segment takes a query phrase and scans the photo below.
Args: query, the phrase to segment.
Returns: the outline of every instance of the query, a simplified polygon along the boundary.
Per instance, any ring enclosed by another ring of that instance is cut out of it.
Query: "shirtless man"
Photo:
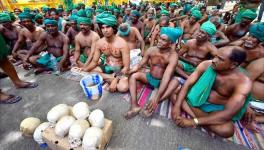
[[[156,24],[155,15],[155,10],[154,8],[150,8],[147,12],[147,19],[144,20],[142,27],[141,34],[145,41],[145,42],[149,42],[149,39],[151,34],[154,29]]]
[[[244,50],[239,47],[225,47],[218,50],[217,55],[213,58],[215,59],[202,62],[191,75],[184,84],[178,96],[178,98],[172,112],[173,118],[177,125],[184,127],[195,127],[199,125],[205,127],[217,135],[226,138],[233,136],[234,132],[234,126],[232,121],[240,120],[246,111],[250,98],[248,95],[251,91],[252,83],[250,79],[245,74],[241,72],[238,66],[246,59],[246,54]],[[194,118],[192,119],[188,119],[180,116],[181,108]]]
[[[178,59],[176,51],[171,47],[181,35],[183,33],[182,29],[178,28],[167,27],[163,27],[160,34],[161,36],[158,43],[156,47],[151,47],[148,49],[141,62],[133,68],[130,72],[132,74],[129,80],[129,88],[131,96],[131,104],[130,108],[126,114],[124,118],[129,119],[137,115],[141,111],[141,107],[139,105],[137,101],[137,88],[136,90],[137,80],[145,84],[149,84],[154,88],[158,88],[158,91],[154,97],[147,106],[143,114],[147,117],[151,116],[157,108],[158,104],[168,98],[173,101],[172,96],[179,84],[177,78],[173,77],[174,70],[177,65],[177,59]],[[139,69],[143,67],[143,65],[150,63],[150,72],[146,73],[140,72]]]
[[[136,27],[130,27],[130,25],[126,23],[124,23],[119,26],[117,35],[123,38],[128,44],[129,50],[137,49],[138,48],[137,46],[137,42],[140,42],[141,48],[141,55],[144,56],[145,46],[145,45],[144,41]]]
[[[15,44],[12,51],[12,55],[16,58],[22,59],[23,60],[28,53],[29,49],[32,47],[33,43],[35,43],[43,32],[44,32],[44,29],[39,27],[36,27],[34,24],[32,19],[29,14],[25,13],[20,13],[19,16],[21,23],[21,24],[25,27],[21,29],[19,33],[18,39]],[[45,46],[44,42],[39,48],[40,49],[36,49],[35,52],[36,54],[43,50]],[[24,67],[26,67],[26,70],[28,64],[24,64]],[[25,48],[23,47],[24,45],[22,44],[26,44]]]
[[[25,61],[29,62],[38,67],[35,71],[35,73],[39,73],[46,70],[50,70],[57,71],[56,68],[57,70],[62,72],[66,70],[69,64],[68,63],[68,41],[68,37],[64,34],[62,32],[58,31],[58,23],[56,20],[46,19],[44,22],[47,32],[43,32],[38,39],[31,48],[29,52],[24,60]],[[32,56],[37,48],[43,44],[44,43],[48,44],[47,45],[47,51],[48,53],[40,55],[34,56]],[[53,58],[51,57],[55,57],[55,58],[58,63],[58,65],[53,63]]]
[[[189,76],[202,61],[210,59],[210,55],[213,56],[216,54],[217,49],[214,45],[210,43],[210,38],[216,33],[216,29],[215,25],[208,21],[203,24],[200,29],[199,33],[197,35],[196,39],[189,40],[182,49],[181,48],[178,54],[179,54],[180,61],[179,62],[176,71],[179,75],[186,79],[189,77]]]
[[[161,16],[159,23],[159,24],[156,25],[154,30],[151,35],[150,45],[151,47],[154,46],[156,40],[157,41],[158,41],[160,30],[160,28],[165,27],[174,27],[174,24],[173,23],[169,21],[169,17],[167,16]]]
[[[3,36],[7,43],[8,49],[9,50],[9,54],[11,54],[11,52],[18,38],[19,28],[16,28],[18,27],[12,25],[11,19],[9,15],[6,13],[0,13],[0,25],[1,23],[0,30],[0,34],[1,32]]]
[[[202,6],[200,9],[202,16],[202,18],[198,21],[201,25],[202,24],[208,20],[208,14],[207,16],[206,6]]]
[[[242,19],[240,23],[236,23],[227,27],[225,33],[225,34],[228,38],[230,41],[231,42],[235,41],[241,38],[246,35],[246,34],[249,30],[251,23],[257,16],[258,15],[250,10],[246,10],[242,15]]]
[[[74,61],[74,65],[76,65],[79,67],[84,67],[84,65],[86,66],[90,63],[92,59],[95,46],[95,43],[100,39],[99,35],[95,32],[91,30],[91,28],[92,22],[90,18],[80,17],[78,19],[78,25],[81,31],[81,32],[76,35],[75,40],[75,46]]]
[[[65,20],[61,17],[59,16],[59,12],[55,9],[51,9],[50,12],[50,18],[56,20],[58,23],[58,27],[59,31],[62,31],[60,32],[65,33],[66,29],[65,31],[66,27],[65,29],[67,23],[66,20]]]
[[[139,20],[140,16],[140,14],[137,10],[133,10],[131,13],[131,19],[130,17],[131,21],[131,27],[133,27],[137,28],[140,33],[141,33],[143,23]]]
[[[262,23],[258,23],[252,25],[249,30],[249,35],[246,35],[248,36],[242,38],[242,39],[232,43],[232,45],[239,46],[245,49],[247,54],[247,56],[246,61],[241,65],[244,67],[246,67],[251,61],[264,57],[264,45],[263,47],[264,39],[264,24]]]
[[[97,41],[95,50],[92,61],[89,65],[82,68],[82,70],[87,72],[94,71],[100,73],[104,80],[110,83],[110,92],[115,92],[116,90],[120,92],[126,92],[128,89],[128,78],[123,75],[128,74],[129,68],[130,59],[130,55],[128,46],[127,42],[120,37],[115,35],[117,32],[117,20],[115,16],[110,14],[106,12],[104,12],[96,16],[96,21],[100,28],[103,33],[104,37]],[[102,54],[102,58],[100,68],[98,65],[99,59]]]
[[[192,11],[189,18],[184,20],[184,21],[181,22],[180,26],[184,31],[184,35],[183,33],[182,40],[186,43],[190,38],[191,40],[192,35],[194,34],[197,29],[198,31],[200,27],[200,23],[199,25],[198,20],[200,20],[202,16],[201,12],[197,10],[193,10],[195,11]]]
[[[264,58],[260,58],[258,59],[253,61],[248,65],[246,69],[249,74],[250,78],[253,82],[253,87],[251,92],[254,100],[258,102],[263,103],[264,101],[264,92],[263,94],[264,88]],[[256,116],[255,121],[258,123],[264,123],[264,115],[259,113],[256,113]]]
[[[79,30],[77,26],[77,22],[78,16],[74,15],[73,15],[69,17],[70,21],[70,27],[67,32],[66,35],[68,37],[70,46],[70,50],[74,48],[75,42],[75,38],[76,36],[79,32]]]

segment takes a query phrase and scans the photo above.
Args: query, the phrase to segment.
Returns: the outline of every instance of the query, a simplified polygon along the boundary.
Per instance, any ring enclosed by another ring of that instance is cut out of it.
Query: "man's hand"
[[[255,110],[254,112],[250,107],[247,107],[247,110],[244,117],[244,121],[246,124],[250,124],[251,123],[255,120],[256,116]]]
[[[134,74],[132,73],[138,72],[139,69],[139,65],[138,64],[134,66],[129,72],[129,74]]]
[[[118,79],[114,78],[116,79],[112,80],[111,85],[110,83],[109,91],[112,92],[116,92],[117,88],[117,85]]]
[[[189,119],[182,117],[178,116],[176,119],[176,124],[181,127],[185,127],[183,128],[188,127],[190,127],[195,128],[196,126],[196,125],[193,119]]]
[[[59,62],[58,67],[58,71],[63,72],[67,69],[64,68],[64,62],[60,61],[62,62]]]

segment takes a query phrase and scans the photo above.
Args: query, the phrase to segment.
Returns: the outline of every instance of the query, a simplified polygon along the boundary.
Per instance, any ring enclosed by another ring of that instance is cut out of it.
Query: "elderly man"
[[[109,12],[104,12],[96,16],[96,21],[100,28],[103,33],[104,37],[97,41],[95,50],[92,61],[89,65],[82,68],[82,70],[90,72],[91,71],[95,71],[100,73],[104,79],[106,81],[110,83],[110,92],[115,92],[116,90],[120,92],[126,92],[128,89],[128,78],[124,75],[128,74],[130,58],[129,48],[127,42],[120,37],[115,35],[117,32],[117,20],[115,16],[108,13]],[[98,63],[101,55],[102,55],[101,65],[99,68]]]
[[[204,61],[200,64],[187,80],[183,86],[180,92],[172,113],[173,119],[175,120],[176,124],[182,127],[195,127],[199,125],[206,127],[217,135],[226,138],[233,136],[234,130],[233,121],[240,120],[246,111],[249,102],[251,98],[248,96],[251,90],[252,84],[251,80],[244,74],[240,70],[238,66],[246,59],[246,54],[244,50],[239,47],[224,47],[219,50],[213,60]],[[181,107],[189,114],[194,118],[192,119],[184,118],[180,116],[180,111]]]
[[[147,117],[151,115],[155,110],[158,104],[167,98],[171,97],[179,84],[177,78],[174,78],[173,75],[175,68],[177,64],[177,54],[175,50],[173,45],[183,32],[181,28],[163,27],[161,29],[160,38],[158,43],[156,47],[151,47],[148,49],[141,62],[133,68],[129,73],[133,73],[129,80],[129,88],[131,96],[131,106],[129,110],[125,115],[125,119],[129,119],[135,116],[140,112],[141,108],[137,102],[137,88],[136,90],[137,80],[145,84],[149,84],[154,88],[158,88],[158,92],[155,96],[147,106],[144,113]],[[148,63],[150,64],[150,72],[146,73],[140,72],[139,69],[144,65]]]
[[[144,56],[144,54],[145,44],[143,39],[140,34],[141,33],[137,30],[138,29],[134,27],[130,27],[130,25],[126,23],[124,23],[119,26],[117,35],[121,37],[126,41],[127,41],[129,49],[130,50],[136,49],[138,48],[137,46],[137,42],[140,42],[141,48],[141,55]]]
[[[154,29],[156,24],[155,15],[155,10],[154,8],[150,8],[149,10],[148,8],[147,15],[147,19],[144,20],[142,27],[141,34],[145,41],[146,42],[147,40],[147,43],[151,35],[151,33]]]
[[[196,39],[189,40],[182,49],[181,48],[178,54],[179,54],[180,61],[176,70],[179,75],[187,79],[189,76],[202,61],[210,59],[210,56],[214,56],[216,54],[217,48],[212,44],[210,42],[211,37],[216,33],[216,26],[209,21],[202,24],[202,25],[199,32],[196,37]]]
[[[29,49],[32,47],[33,43],[35,43],[43,32],[44,32],[44,29],[40,27],[37,27],[35,26],[31,17],[30,14],[24,12],[24,13],[19,14],[19,16],[21,23],[25,28],[22,28],[20,32],[19,33],[18,39],[15,44],[12,51],[12,55],[16,58],[22,59],[23,60],[28,53]],[[43,43],[39,48],[35,50],[35,52],[36,54],[43,50],[45,47],[45,43]],[[24,64],[25,69],[27,69],[27,64]],[[24,46],[25,43],[25,47],[21,47]]]
[[[139,12],[137,10],[133,10],[131,13],[131,27],[133,27],[137,28],[139,32],[141,32],[143,23],[139,20],[140,16],[141,16]]]
[[[251,23],[257,16],[257,14],[249,9],[244,12],[243,11],[242,18],[241,22],[236,23],[227,27],[225,33],[225,34],[228,38],[230,41],[231,42],[235,41],[241,38],[246,35],[246,34],[249,30]]]
[[[77,21],[78,17],[77,15],[73,15],[69,17],[70,21],[70,27],[67,32],[66,35],[68,37],[70,46],[70,50],[72,50],[74,48],[75,42],[75,38],[76,36],[79,32],[79,28],[77,26]]]
[[[264,23],[262,23],[252,24],[249,30],[249,35],[248,35],[240,40],[239,40],[236,42],[232,43],[232,45],[240,46],[241,47],[245,49],[246,49],[247,56],[246,61],[241,65],[245,67],[252,61],[263,57],[264,57],[264,48],[263,44],[264,40]]]
[[[180,26],[181,26],[182,29],[183,27],[184,33],[182,37],[182,39],[184,42],[185,43],[190,39],[191,39],[192,36],[195,32],[197,30],[200,28],[200,23],[199,25],[198,20],[200,20],[202,16],[201,12],[195,9],[196,10],[191,11],[191,13],[189,19],[185,19],[185,20],[181,22]]]
[[[60,71],[62,72],[68,69],[68,41],[69,43],[67,36],[58,30],[58,23],[56,20],[46,19],[44,22],[47,32],[42,33],[36,42],[32,47],[24,60],[24,61],[28,61],[34,65],[38,67],[35,71],[35,73],[39,73],[46,70]],[[47,53],[42,53],[41,55],[33,56],[32,56],[37,48],[43,44],[44,43],[48,44],[47,45]]]
[[[95,43],[100,39],[99,35],[95,32],[91,30],[91,28],[92,22],[90,18],[80,17],[78,19],[78,25],[81,31],[80,33],[76,35],[75,40],[75,46],[74,61],[74,65],[76,65],[79,67],[84,67],[84,65],[86,66],[90,63],[92,59],[95,46]]]

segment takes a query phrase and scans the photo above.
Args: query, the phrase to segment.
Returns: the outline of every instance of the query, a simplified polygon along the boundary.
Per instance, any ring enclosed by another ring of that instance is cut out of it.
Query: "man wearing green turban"
[[[0,23],[12,22],[11,21],[11,19],[9,14],[5,13],[0,13]]]
[[[179,28],[175,28],[165,27],[161,29],[160,36],[157,46],[151,47],[147,50],[139,64],[135,66],[131,70],[131,75],[129,79],[129,87],[131,98],[131,103],[130,108],[125,115],[125,119],[130,119],[139,114],[142,109],[144,116],[149,117],[154,113],[159,104],[163,102],[164,100],[168,98],[171,100],[172,96],[179,85],[178,78],[173,77],[174,72],[177,65],[178,58],[175,49],[173,48],[176,40],[179,38],[183,31]],[[137,87],[138,81],[142,83],[147,84],[152,88],[158,90],[148,104],[144,110],[139,106],[137,98]],[[150,71],[146,73],[139,71],[144,66],[148,64],[150,64]]]
[[[107,12],[104,12],[96,16],[96,23],[101,24],[102,24],[113,27],[117,25],[117,20],[115,16]]]
[[[162,17],[163,16],[167,16],[170,17],[170,15],[169,11],[168,11],[164,9],[162,9],[160,13]]]
[[[137,28],[140,33],[141,31],[143,23],[139,20],[139,19],[141,15],[137,10],[133,10],[131,13],[131,27],[133,27]]]
[[[188,3],[186,4],[184,4],[183,9],[182,13],[183,12],[182,16],[183,15],[187,15],[190,11],[192,7],[192,5]]]
[[[257,16],[256,12],[253,11],[249,9],[244,10],[241,14],[239,14],[237,15],[235,21],[235,23],[239,23],[244,19],[250,20],[253,21]]]
[[[99,29],[102,33],[104,37],[98,40],[91,63],[83,68],[83,70],[89,72],[93,70],[96,71],[99,69],[104,80],[110,83],[110,91],[113,92],[117,91],[124,92],[128,91],[128,78],[124,75],[128,74],[130,58],[129,57],[129,50],[127,42],[120,37],[116,36],[117,30],[117,20],[115,16],[108,13],[104,12],[96,16],[96,23],[99,24]],[[101,62],[100,69],[98,63],[101,58]]]
[[[36,26],[42,26],[43,22],[43,16],[41,14],[37,14],[34,19],[34,20],[36,24]]]
[[[79,32],[80,31],[77,25],[77,21],[78,17],[77,15],[72,15],[69,17],[70,27],[67,32],[66,35],[69,39],[69,45],[70,51],[74,50],[75,44],[75,38],[76,36]]]
[[[33,21],[34,18],[33,17],[31,14],[23,12],[22,14],[21,12],[18,16],[21,22],[22,21],[26,19],[30,19],[29,20]]]
[[[81,9],[77,12],[78,17],[87,17],[86,14],[85,10]]]
[[[51,70],[56,72],[58,71],[62,71],[60,72],[66,71],[69,65],[68,60],[68,41],[69,43],[67,36],[58,30],[58,23],[56,20],[52,19],[45,19],[44,22],[46,30],[46,32],[42,33],[39,37],[35,44],[31,47],[28,53],[25,58],[25,59],[27,63],[29,62],[33,64],[37,67],[35,71],[35,72],[39,73],[44,71]],[[48,52],[41,55],[35,56],[31,56],[36,53],[39,47],[44,44],[48,47],[44,50]]]
[[[79,28],[81,32],[78,33],[75,38],[75,44],[74,61],[74,65],[79,67],[83,67],[88,65],[91,62],[92,58],[92,53],[90,52],[93,52],[95,47],[95,43],[100,39],[99,35],[95,32],[91,30],[91,27],[92,23],[91,18],[81,17],[79,17],[77,21],[78,23]]]
[[[93,9],[91,7],[87,7],[89,8],[86,8],[85,13],[86,11],[86,17],[91,18],[93,18]]]
[[[217,49],[210,41],[211,41],[211,36],[213,36],[216,32],[216,26],[209,21],[204,23],[201,27],[199,31],[196,35],[195,39],[188,40],[184,48],[182,48],[179,52],[180,59],[178,67],[176,70],[179,75],[187,79],[191,73],[193,73],[196,67],[203,61],[207,60],[209,55],[210,56],[215,56]]]
[[[30,13],[31,12],[30,8],[26,7],[23,9],[25,13]]]
[[[42,12],[45,14],[51,9],[47,6],[43,6],[42,8]]]
[[[250,27],[249,32],[249,34],[257,39],[259,40],[257,41],[264,42],[264,23],[256,23],[258,24],[254,24]]]

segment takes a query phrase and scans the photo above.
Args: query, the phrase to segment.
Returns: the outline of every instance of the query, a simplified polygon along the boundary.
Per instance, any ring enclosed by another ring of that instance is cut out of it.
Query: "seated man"
[[[262,23],[252,24],[249,30],[249,35],[237,41],[232,43],[232,45],[239,46],[245,49],[247,54],[247,56],[246,61],[241,65],[244,67],[246,67],[251,61],[264,57],[264,45],[263,47],[264,39],[264,23]]]
[[[223,31],[225,28],[226,27],[222,24],[221,23],[221,18],[218,16],[213,16],[215,17],[211,17],[210,20],[216,27],[217,31],[215,35],[211,38],[211,43],[215,45],[217,47],[223,47],[223,46],[228,44],[230,41],[227,37],[223,32]]]
[[[149,8],[147,12],[147,19],[144,20],[141,31],[141,34],[145,42],[149,42],[149,39],[152,32],[153,31],[156,24],[155,15],[155,8]]]
[[[44,31],[44,29],[39,27],[36,27],[29,13],[22,13],[18,15],[20,16],[19,17],[22,25],[24,26],[19,33],[18,39],[15,44],[12,51],[12,55],[16,58],[22,59],[23,60],[28,53],[34,42],[35,43],[37,41],[40,36]],[[39,48],[35,50],[36,55],[37,54],[45,48],[45,43],[43,43]],[[24,64],[25,69],[27,69],[27,64]],[[25,43],[25,47],[23,47],[24,45]]]
[[[70,51],[73,49],[74,49],[75,43],[75,38],[76,36],[79,32],[79,30],[77,26],[77,21],[78,17],[77,15],[73,15],[69,17],[70,21],[70,27],[67,32],[66,35],[68,38],[69,39]]]
[[[172,112],[173,119],[176,121],[176,124],[182,127],[195,127],[200,125],[205,127],[217,135],[226,138],[233,136],[234,130],[233,121],[240,120],[246,111],[249,102],[251,98],[249,95],[252,87],[252,83],[249,77],[243,73],[241,71],[238,66],[246,59],[246,53],[241,47],[223,47],[217,51],[217,55],[211,60],[205,61],[200,64],[187,80],[183,86],[178,96],[178,98]],[[180,114],[181,108],[195,119],[189,119],[181,117]]]
[[[124,39],[128,44],[129,50],[137,49],[138,48],[137,46],[137,42],[140,42],[141,48],[141,53],[142,57],[144,55],[144,51],[145,45],[144,41],[137,28],[133,27],[130,27],[130,25],[126,23],[124,23],[119,26],[117,35]]]
[[[246,70],[248,71],[250,79],[253,81],[253,87],[251,93],[252,91],[253,100],[257,102],[264,103],[264,68],[264,58],[260,58],[258,59],[253,61],[247,66]],[[256,116],[255,121],[259,123],[264,123],[264,115],[259,113],[257,113]]]
[[[227,36],[231,43],[232,42],[233,42],[240,39],[241,38],[246,35],[246,34],[249,30],[251,23],[257,16],[258,15],[250,10],[246,10],[244,13],[243,11],[242,18],[241,22],[237,23],[234,24],[227,27],[225,31],[225,35]]]
[[[104,37],[97,41],[92,61],[88,66],[84,66],[81,70],[89,72],[92,71],[99,72],[102,77],[106,81],[110,83],[110,92],[115,92],[116,90],[120,92],[126,92],[128,89],[128,78],[124,76],[128,73],[129,69],[130,55],[128,46],[127,42],[120,37],[115,35],[117,32],[117,20],[115,16],[108,13],[108,12],[104,12],[96,16],[96,21],[99,25],[100,29],[103,33]],[[99,68],[98,63],[101,55],[101,65]]]
[[[195,32],[197,30],[200,28],[200,23],[199,25],[198,20],[200,20],[202,16],[201,12],[197,10],[193,10],[193,12],[192,10],[189,18],[184,20],[185,21],[182,21],[180,25],[181,27],[184,31],[184,33],[182,37],[183,42],[185,43],[190,39],[191,39],[192,36]]]
[[[140,16],[141,16],[139,12],[136,10],[132,10],[131,15],[131,19],[130,17],[131,21],[131,27],[133,27],[137,28],[140,33],[141,33],[143,23],[139,20]]]
[[[69,64],[67,63],[69,62],[68,57],[68,39],[66,35],[59,31],[58,30],[58,23],[56,20],[46,19],[44,22],[47,32],[42,33],[36,42],[32,47],[24,60],[25,61],[29,62],[38,67],[35,71],[35,73],[39,73],[46,70],[60,71],[62,72],[66,70]],[[41,55],[33,56],[32,55],[38,47],[42,45],[44,43],[48,44],[47,45],[47,53],[42,53]],[[57,62],[59,62],[58,64],[57,66]],[[53,61],[55,60],[56,62]]]
[[[216,33],[216,29],[215,25],[208,21],[204,23],[201,27],[199,32],[196,37],[196,39],[188,40],[188,41],[183,48],[179,51],[179,55],[180,61],[177,67],[176,72],[181,76],[186,79],[188,78],[188,77],[202,61],[210,59],[210,55],[213,56],[216,54],[217,49],[214,45],[210,43],[210,38]]]
[[[95,46],[95,43],[100,39],[99,35],[95,32],[91,30],[91,28],[92,22],[90,18],[83,17],[79,17],[78,20],[78,25],[81,31],[81,32],[76,35],[75,40],[75,46],[74,61],[74,65],[76,65],[79,67],[83,67],[85,64],[86,66],[91,62]]]
[[[177,79],[173,77],[174,71],[177,64],[177,55],[176,50],[172,48],[177,39],[181,36],[183,32],[181,28],[163,27],[161,30],[161,35],[158,43],[156,47],[151,47],[148,49],[141,62],[129,72],[134,74],[132,74],[129,80],[129,88],[131,96],[131,106],[129,110],[125,115],[125,119],[129,119],[135,116],[140,112],[141,108],[137,102],[137,88],[136,90],[137,80],[145,84],[150,84],[154,88],[158,88],[158,92],[155,96],[147,106],[144,113],[147,117],[151,115],[156,109],[158,104],[165,100],[165,99],[169,98],[173,101],[172,96],[177,87],[178,87],[179,83]],[[146,73],[140,72],[139,69],[144,65],[148,63],[150,64],[150,72]]]

